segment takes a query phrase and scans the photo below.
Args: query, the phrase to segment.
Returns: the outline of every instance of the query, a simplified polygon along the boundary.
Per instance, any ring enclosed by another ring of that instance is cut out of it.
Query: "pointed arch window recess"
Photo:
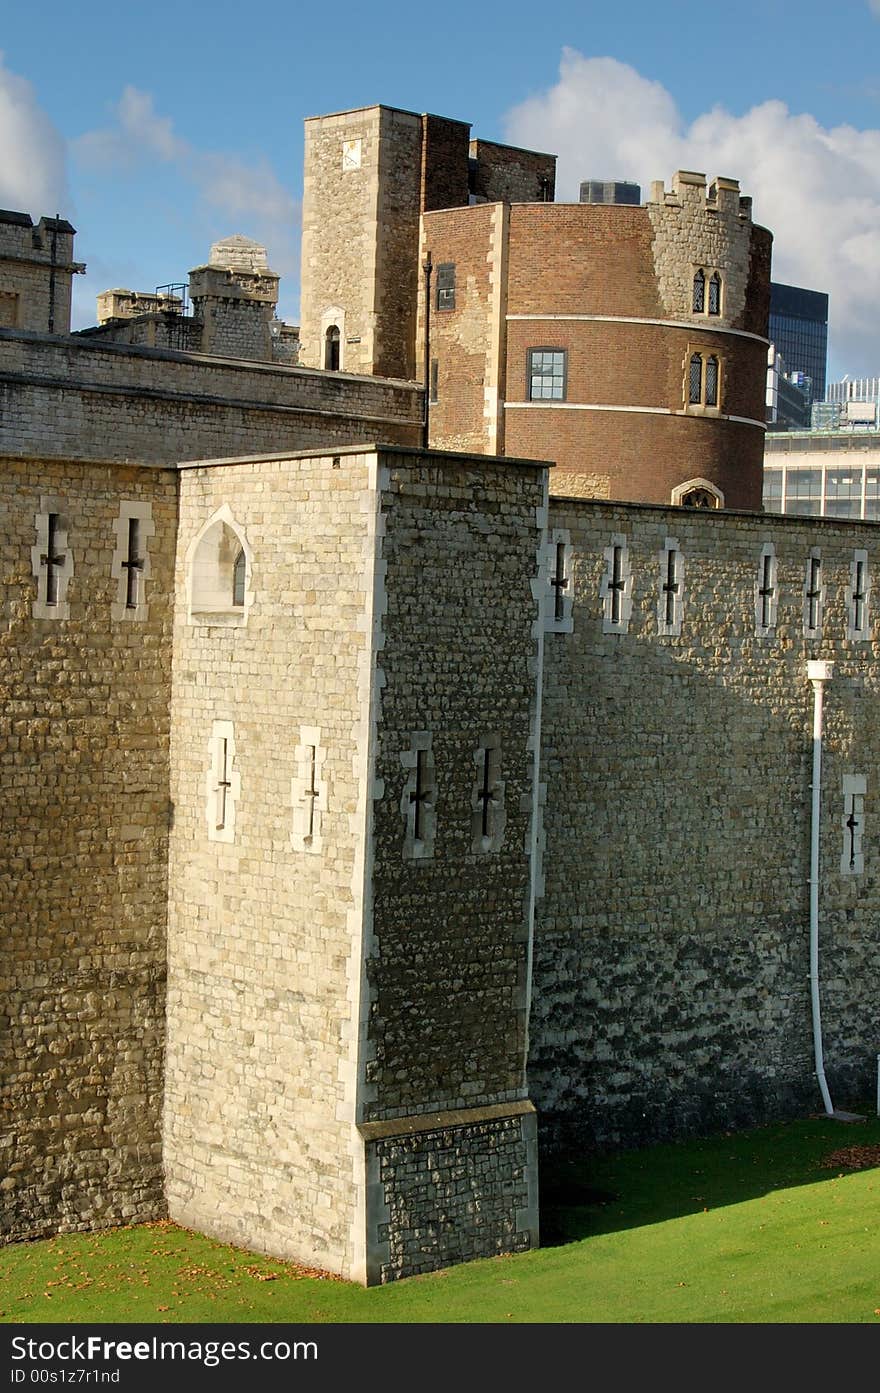
[[[242,625],[246,623],[252,597],[250,586],[252,567],[252,554],[243,529],[235,520],[228,505],[223,505],[204,526],[190,545],[187,555],[187,579],[188,619],[190,623],[229,625]]]

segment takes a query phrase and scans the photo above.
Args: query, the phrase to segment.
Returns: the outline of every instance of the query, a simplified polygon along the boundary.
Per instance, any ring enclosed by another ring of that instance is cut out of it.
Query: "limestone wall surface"
[[[168,1048],[165,1114],[165,1162],[170,1213],[180,1221],[227,1239],[351,1275],[356,1217],[364,1209],[354,1152],[354,1087],[346,1068],[356,1046],[351,1025],[360,978],[359,930],[364,870],[356,875],[362,799],[362,698],[369,710],[371,575],[367,560],[372,502],[366,456],[350,451],[335,461],[328,455],[252,460],[182,470],[174,657],[169,951]],[[223,508],[248,549],[245,624],[224,626],[222,616],[207,614],[190,623],[190,548],[204,526]],[[213,731],[218,720],[229,735],[227,777],[235,824],[217,836],[217,804],[210,801]],[[310,785],[315,788],[314,823],[307,823]]]
[[[3,1016],[0,1044],[4,1115],[15,1123],[3,1129],[0,1234],[20,1238],[150,1219],[164,1213],[160,1133],[164,1008],[171,609],[176,513],[174,471],[4,459],[0,465],[0,499],[3,588],[0,651],[0,747],[2,751],[0,914],[3,925]],[[122,538],[129,526],[121,511],[141,516],[144,605],[120,614]],[[35,518],[49,511],[58,518],[52,551],[64,576],[58,604],[35,616],[46,547]]]
[[[878,804],[878,613],[870,598],[864,638],[853,634],[853,596],[880,567],[880,538],[871,524],[552,500],[550,526],[570,532],[573,632],[546,635],[542,770],[545,785],[546,895],[538,903],[529,1081],[544,1136],[612,1146],[822,1107],[814,1070],[808,975],[812,693],[805,666],[810,659],[832,659],[835,673],[826,690],[821,843],[820,974],[826,1069],[834,1103],[871,1096],[876,1069],[880,943],[877,842],[871,831]],[[866,779],[858,838],[864,831],[863,867],[850,868],[845,779]],[[820,560],[820,631],[804,636],[805,574],[812,552]],[[773,547],[774,626],[758,632],[764,551]],[[670,541],[680,550],[674,565],[680,631],[662,630]],[[618,557],[622,627],[608,620],[613,546],[625,549]]]
[[[219,457],[261,449],[304,449],[330,442],[342,444],[379,439],[412,444],[418,439],[422,395],[414,384],[391,382],[132,346],[0,331],[0,401],[4,450],[12,455],[104,459],[143,464],[174,463],[182,459]]]

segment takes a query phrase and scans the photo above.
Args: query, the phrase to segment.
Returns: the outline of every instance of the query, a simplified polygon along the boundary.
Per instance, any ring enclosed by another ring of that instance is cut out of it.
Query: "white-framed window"
[[[858,875],[864,872],[863,841],[864,817],[864,799],[866,792],[866,777],[858,775],[843,775],[843,793],[844,807],[842,817],[842,836],[841,873],[845,875]]]
[[[146,597],[146,583],[152,577],[148,543],[155,531],[152,515],[152,505],[149,501],[122,500],[115,526],[116,544],[110,572],[117,583],[116,599],[111,605],[111,618],[116,621],[132,620],[142,621],[148,618],[148,605]]]
[[[431,733],[426,731],[411,732],[410,748],[399,756],[407,775],[400,805],[405,823],[403,856],[409,860],[433,858],[436,832],[436,776]]]
[[[810,550],[805,566],[803,593],[803,632],[805,637],[821,637],[826,589],[824,582],[820,547],[815,547]]]
[[[755,621],[755,633],[757,637],[774,637],[776,629],[778,612],[778,564],[774,542],[768,541],[763,544],[758,563],[754,587]]]
[[[600,587],[600,595],[603,605],[603,633],[627,633],[632,607],[633,578],[629,560],[628,540],[624,534],[614,534],[608,547],[604,549],[605,568]]]
[[[189,623],[236,625],[245,625],[252,598],[251,585],[252,554],[244,529],[235,519],[228,505],[223,505],[204,525],[188,548],[186,562],[187,610]]]
[[[658,634],[666,636],[680,636],[683,613],[685,564],[678,538],[666,537],[663,549],[658,555],[658,587],[657,614]]]
[[[228,720],[214,720],[208,747],[210,761],[205,788],[206,797],[205,806],[208,836],[212,840],[230,843],[234,841],[236,810],[241,790],[240,774],[235,767],[235,757],[236,749],[233,722]]]
[[[472,788],[471,809],[472,852],[482,854],[498,851],[502,845],[506,821],[505,802],[505,784],[501,776],[501,738],[497,733],[483,737],[474,753],[474,761],[476,768],[476,779]]]
[[[847,638],[854,641],[865,641],[870,639],[870,575],[867,550],[858,549],[854,551],[850,569],[849,583],[846,589],[847,619]]]
[[[569,633],[573,630],[572,555],[570,532],[566,529],[553,529],[547,542],[545,571],[546,577],[545,629],[550,632]]]
[[[327,808],[327,785],[321,774],[327,752],[321,744],[321,728],[302,726],[300,730],[300,742],[294,750],[296,773],[291,785],[291,797],[293,812],[291,843],[295,850],[318,853],[323,849],[321,835],[323,815]]]
[[[325,370],[340,371],[345,368],[346,312],[341,305],[329,305],[322,313],[320,325],[320,361]]]
[[[68,538],[68,521],[65,500],[52,496],[42,496],[40,502],[40,508],[35,517],[36,541],[31,550],[32,572],[36,582],[36,597],[32,605],[32,618],[63,620],[69,618],[69,605],[66,598],[69,583],[74,571],[73,557]]]

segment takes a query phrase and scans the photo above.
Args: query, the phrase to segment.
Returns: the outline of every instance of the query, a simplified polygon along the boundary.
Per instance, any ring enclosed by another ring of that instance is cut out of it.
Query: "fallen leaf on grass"
[[[880,1145],[856,1145],[834,1151],[820,1163],[823,1168],[857,1170],[880,1166]]]

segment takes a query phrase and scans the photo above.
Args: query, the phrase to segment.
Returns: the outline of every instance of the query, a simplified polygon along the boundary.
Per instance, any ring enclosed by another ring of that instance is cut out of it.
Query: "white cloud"
[[[871,12],[879,17],[880,17],[880,0],[868,0],[868,6]]]
[[[68,217],[72,208],[65,172],[66,149],[64,140],[40,106],[30,83],[6,68],[0,51],[0,207],[14,211],[29,212],[35,220],[44,215],[53,216],[57,211]]]
[[[176,133],[171,118],[157,114],[151,93],[126,85],[107,128],[85,133],[72,143],[74,158],[84,169],[108,176],[115,172],[149,171],[154,166],[168,166],[181,190],[181,209],[193,195],[192,220],[216,222],[221,217],[226,223],[222,235],[238,232],[254,237],[268,248],[270,265],[285,278],[298,272],[297,233],[301,210],[264,157],[250,162],[236,154],[201,151]]]
[[[774,232],[773,279],[828,292],[833,364],[854,375],[880,372],[880,130],[859,130],[850,126],[822,127],[812,116],[792,113],[781,101],[768,101],[738,116],[718,106],[685,124],[671,95],[659,84],[645,79],[633,68],[609,58],[587,58],[572,49],[564,49],[557,85],[507,112],[505,136],[515,144],[559,154],[557,199],[577,200],[580,180],[587,178],[636,180],[645,198],[654,179],[669,181],[674,169],[685,168],[737,178],[744,193],[753,196],[753,218]],[[872,0],[873,7],[880,12],[880,0]]]

